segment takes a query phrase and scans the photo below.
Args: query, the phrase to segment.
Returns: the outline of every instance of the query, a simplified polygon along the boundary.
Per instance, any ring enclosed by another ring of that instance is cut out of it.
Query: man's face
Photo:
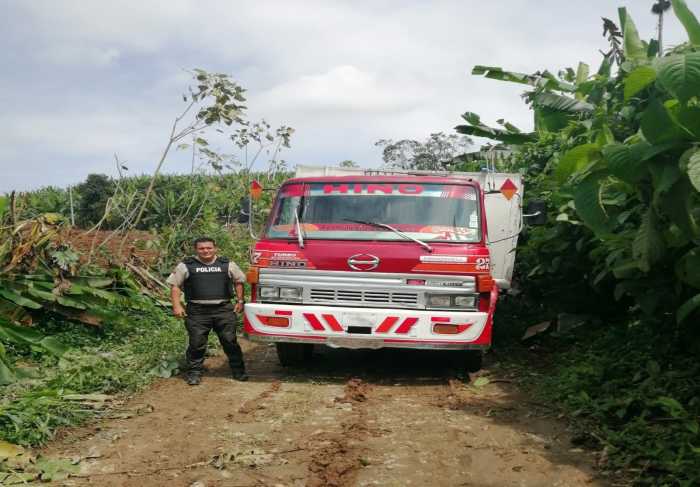
[[[210,242],[200,242],[196,244],[195,250],[198,258],[202,261],[207,262],[213,259],[216,254],[216,247],[214,243]]]

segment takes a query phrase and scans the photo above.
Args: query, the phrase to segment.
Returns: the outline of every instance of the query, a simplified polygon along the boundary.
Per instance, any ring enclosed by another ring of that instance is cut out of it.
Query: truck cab
[[[482,174],[379,174],[358,171],[340,175],[315,175],[290,179],[279,189],[263,233],[252,249],[249,281],[252,286],[252,302],[246,305],[244,313],[244,332],[251,340],[275,342],[282,365],[298,363],[308,357],[314,344],[347,348],[382,348],[387,347],[468,350],[472,369],[479,367],[481,352],[491,345],[492,320],[500,285],[507,288],[507,279],[495,280],[489,239],[488,198],[497,193],[517,215],[520,208],[499,192],[487,193],[481,185],[487,182]],[[498,222],[499,230],[513,231],[518,223],[509,213],[506,226]],[[507,246],[514,248],[517,230]]]

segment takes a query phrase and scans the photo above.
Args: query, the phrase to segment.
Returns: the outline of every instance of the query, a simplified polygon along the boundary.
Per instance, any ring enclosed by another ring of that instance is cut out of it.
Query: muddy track
[[[367,452],[362,442],[371,434],[368,424],[367,400],[371,387],[360,379],[354,378],[346,383],[343,396],[335,398],[336,403],[349,404],[351,409],[349,417],[341,422],[339,431],[321,433],[311,438],[308,445],[311,452],[307,485],[311,487],[337,487],[353,485],[359,469],[361,469]]]
[[[449,361],[437,354],[405,351],[348,351],[324,349],[314,354],[312,365],[303,369],[283,369],[277,362],[273,347],[254,345],[242,340],[251,378],[246,384],[230,380],[224,357],[210,357],[202,386],[189,387],[179,378],[161,380],[123,407],[136,413],[102,420],[86,427],[67,431],[42,453],[77,460],[81,473],[55,485],[144,486],[301,486],[317,487],[433,485],[508,486],[561,486],[606,485],[594,472],[595,455],[572,447],[566,425],[554,419],[548,409],[531,403],[494,369],[482,372],[494,382],[478,387],[450,379]]]

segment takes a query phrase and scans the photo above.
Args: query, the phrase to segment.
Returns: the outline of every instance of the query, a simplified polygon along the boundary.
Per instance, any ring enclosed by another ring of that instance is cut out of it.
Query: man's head
[[[197,238],[194,242],[194,247],[197,257],[204,262],[208,262],[212,260],[216,255],[216,246],[215,242],[212,238],[206,237]]]

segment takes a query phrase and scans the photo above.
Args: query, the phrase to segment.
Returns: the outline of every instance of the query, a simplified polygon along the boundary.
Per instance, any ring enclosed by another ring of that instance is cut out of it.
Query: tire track
[[[276,380],[271,383],[268,389],[265,390],[239,407],[238,412],[239,414],[246,415],[261,409],[265,409],[264,401],[280,390],[281,386],[280,380]]]
[[[367,448],[363,446],[364,440],[370,436],[377,436],[377,432],[370,429],[368,425],[368,397],[371,391],[371,386],[360,379],[355,378],[348,381],[345,386],[343,396],[335,398],[335,403],[341,403],[350,404],[352,409],[349,418],[341,423],[340,431],[332,433],[321,433],[313,436],[309,441],[307,447],[312,452],[308,469],[309,475],[306,486],[311,487],[340,487],[353,485],[358,472],[366,463]]]

